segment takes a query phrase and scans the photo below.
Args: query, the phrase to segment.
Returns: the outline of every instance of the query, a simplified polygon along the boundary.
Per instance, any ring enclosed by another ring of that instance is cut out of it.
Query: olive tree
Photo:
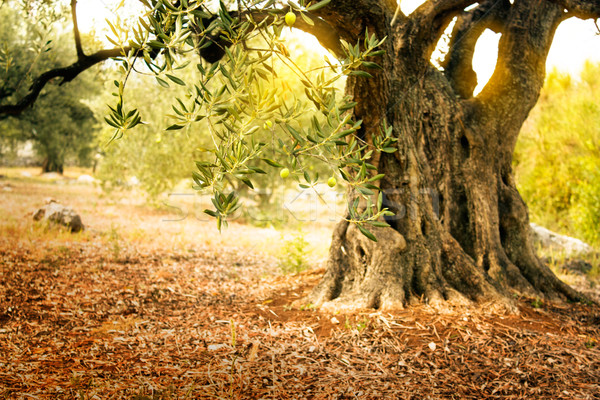
[[[66,88],[46,86],[40,95],[36,104],[16,118],[0,121],[0,138],[16,142],[31,142],[37,155],[44,160],[42,166],[43,172],[62,172],[66,160],[76,158],[80,164],[89,164],[96,146],[95,137],[97,122],[91,109],[81,100],[86,100],[99,90],[98,84],[100,80],[88,71]],[[41,72],[56,68],[73,56],[74,52],[65,34],[56,29],[69,16],[61,8],[42,3],[35,6],[35,15],[26,12],[27,3],[17,4],[13,2],[0,9],[0,34],[3,39],[0,48],[0,98],[5,102],[20,98],[27,94],[31,79]]]
[[[115,48],[87,55],[83,52],[75,23],[76,64],[40,75],[28,95],[16,104],[0,106],[0,114],[17,113],[33,101],[50,76],[73,80],[80,71],[111,56],[118,58],[123,78],[115,83],[115,101],[106,120],[114,129],[114,139],[125,135],[143,120],[136,110],[127,108],[127,77],[136,72],[156,74],[158,84],[186,86],[189,94],[174,101],[170,130],[184,129],[193,134],[199,126],[213,138],[208,161],[198,162],[194,178],[197,189],[214,191],[214,209],[205,211],[221,224],[240,205],[235,193],[227,193],[223,180],[232,177],[252,188],[252,177],[265,171],[249,162],[261,159],[265,165],[289,170],[302,186],[313,186],[317,179],[302,168],[307,156],[327,160],[333,173],[346,181],[348,188],[348,213],[334,230],[326,272],[308,300],[313,303],[396,309],[419,301],[464,303],[492,301],[507,304],[512,293],[555,299],[578,300],[578,293],[557,279],[536,255],[530,235],[527,209],[514,184],[511,162],[519,131],[539,96],[545,76],[545,62],[557,26],[567,18],[600,18],[600,2],[588,0],[428,0],[407,16],[393,0],[330,0],[281,4],[273,0],[243,0],[214,7],[200,0],[141,0],[147,10],[129,38],[113,26]],[[313,34],[337,59],[324,61],[323,69],[306,71],[299,68],[280,33],[289,27]],[[501,34],[495,71],[481,92],[473,93],[478,81],[472,65],[475,45],[486,28]],[[305,88],[306,99],[286,98],[280,89],[270,84],[276,73],[272,60],[278,60],[294,72]],[[202,77],[197,82],[185,82],[176,76],[178,65],[194,61]],[[448,48],[439,69],[432,62],[432,53],[447,33]],[[302,127],[294,121],[310,108],[321,115]],[[285,165],[263,156],[266,148],[273,148],[287,157]],[[258,130],[272,131],[273,140],[267,143],[252,139]],[[345,94],[338,93],[332,83],[345,77]],[[75,0],[71,4],[76,19]]]

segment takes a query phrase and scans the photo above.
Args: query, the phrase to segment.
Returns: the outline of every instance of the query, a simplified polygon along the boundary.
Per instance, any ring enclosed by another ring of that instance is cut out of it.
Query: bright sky
[[[600,61],[600,37],[592,20],[583,21],[573,18],[562,23],[558,29],[548,58],[547,65],[548,70],[554,67],[566,72],[577,74],[586,60]],[[117,18],[114,10],[119,2],[118,0],[79,0],[78,7],[79,23],[81,31],[89,31],[95,28],[97,32],[102,32],[106,27],[105,18],[113,21]],[[486,82],[492,74],[496,60],[498,35],[490,31],[486,31],[477,44],[474,60],[474,68],[478,74],[480,86]],[[405,13],[411,13],[424,0],[402,0],[401,10]],[[125,0],[126,8],[118,11],[119,15],[128,15],[140,3]],[[314,48],[318,46],[318,42],[311,36],[301,39],[307,44],[307,48]]]

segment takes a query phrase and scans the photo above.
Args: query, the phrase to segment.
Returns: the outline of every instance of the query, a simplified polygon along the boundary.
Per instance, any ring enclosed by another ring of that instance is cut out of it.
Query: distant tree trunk
[[[579,294],[559,280],[536,256],[530,234],[527,208],[516,189],[511,167],[512,155],[520,128],[537,100],[545,75],[544,64],[554,32],[562,16],[562,8],[551,2],[531,0],[513,3],[482,2],[475,11],[487,16],[473,25],[473,12],[463,12],[455,26],[443,73],[430,64],[431,53],[448,21],[448,17],[430,16],[428,8],[400,18],[391,28],[389,11],[354,24],[357,36],[367,28],[381,37],[387,36],[385,55],[380,62],[384,68],[371,79],[349,77],[346,88],[357,103],[355,117],[364,121],[360,136],[370,143],[384,121],[393,126],[399,149],[393,154],[381,153],[372,161],[385,176],[380,185],[385,196],[384,204],[397,214],[388,221],[392,228],[375,228],[376,244],[363,236],[354,225],[341,221],[335,230],[325,275],[310,297],[310,301],[319,304],[330,302],[339,306],[397,308],[421,301],[432,303],[447,301],[462,303],[491,301],[508,303],[512,292],[550,299],[577,299]],[[502,31],[497,68],[490,82],[478,96],[472,97],[476,81],[471,66],[474,43],[486,26]]]
[[[42,171],[43,173],[54,172],[58,173],[63,174],[64,170],[64,166],[62,161],[55,157],[50,156],[46,156],[42,164]]]

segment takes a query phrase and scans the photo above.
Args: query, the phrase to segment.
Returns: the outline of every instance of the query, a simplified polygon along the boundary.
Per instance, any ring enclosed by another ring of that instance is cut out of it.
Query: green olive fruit
[[[288,168],[283,168],[280,172],[280,177],[284,179],[288,177],[290,174],[290,172]]]
[[[293,26],[296,20],[296,16],[293,12],[289,11],[291,12],[286,13],[285,18],[285,22],[289,27]]]

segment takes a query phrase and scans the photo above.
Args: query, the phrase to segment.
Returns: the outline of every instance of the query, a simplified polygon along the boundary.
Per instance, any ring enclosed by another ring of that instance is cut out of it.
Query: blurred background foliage
[[[0,121],[0,153],[3,163],[16,163],[20,150],[27,147],[34,153],[31,161],[41,164],[44,172],[62,172],[66,162],[86,166],[92,166],[97,147],[96,134],[99,127],[93,110],[88,103],[99,95],[101,87],[97,84],[97,80],[103,80],[102,73],[97,67],[87,71],[75,80],[59,87],[57,81],[47,85],[41,93],[36,104],[17,118],[9,118]],[[67,25],[68,10],[50,2],[5,2],[0,10],[0,96],[3,103],[13,102],[25,94],[36,76],[50,69],[59,67],[76,60],[75,50],[72,41],[72,34]],[[83,39],[86,44],[94,44],[95,38],[86,35]]]
[[[575,77],[553,70],[548,76],[541,97],[519,137],[514,158],[515,174],[519,190],[529,207],[531,220],[551,230],[577,237],[595,246],[600,244],[600,65],[587,62],[583,68],[579,77]]]

